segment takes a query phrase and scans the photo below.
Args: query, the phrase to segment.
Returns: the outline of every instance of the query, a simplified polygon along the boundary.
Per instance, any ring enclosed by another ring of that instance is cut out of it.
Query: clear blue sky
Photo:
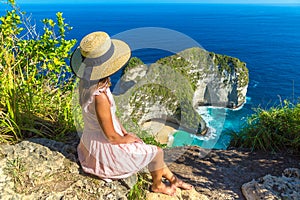
[[[44,0],[16,0],[17,3],[72,3],[70,4],[79,3],[239,3],[248,4],[259,3],[269,4],[285,3],[283,4],[292,3],[300,3],[300,0],[54,0],[50,1]]]

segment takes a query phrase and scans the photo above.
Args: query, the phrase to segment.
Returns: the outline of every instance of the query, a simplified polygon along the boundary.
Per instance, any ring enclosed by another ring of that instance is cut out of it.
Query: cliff
[[[242,105],[245,101],[249,79],[248,70],[245,63],[236,58],[224,55],[216,54],[212,52],[208,52],[200,48],[192,48],[181,52],[176,55],[161,59],[157,62],[163,65],[169,65],[177,71],[183,74],[188,80],[194,91],[193,102],[193,106],[200,105],[198,106],[204,105],[225,107],[234,108]]]
[[[119,111],[124,115],[120,117],[128,123],[129,119],[141,124],[154,119],[157,119],[174,122],[182,129],[185,129],[191,133],[197,134],[204,133],[207,129],[204,121],[195,109],[199,106],[217,106],[235,108],[242,105],[245,101],[248,84],[249,80],[248,75],[248,70],[245,63],[236,58],[231,57],[208,52],[200,48],[190,48],[171,56],[159,60],[154,64],[147,66],[137,59],[131,60],[124,73],[114,90]]]

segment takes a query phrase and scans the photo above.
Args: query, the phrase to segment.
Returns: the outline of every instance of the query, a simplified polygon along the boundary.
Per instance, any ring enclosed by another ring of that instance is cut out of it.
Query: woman
[[[73,53],[71,59],[71,66],[74,73],[81,79],[79,88],[80,96],[80,104],[82,108],[84,123],[84,128],[82,137],[78,146],[78,156],[82,167],[85,172],[95,175],[107,181],[111,179],[119,179],[128,177],[147,166],[151,174],[153,182],[151,189],[154,192],[162,193],[170,195],[174,195],[177,187],[184,189],[192,189],[193,187],[179,179],[171,172],[164,162],[163,150],[153,145],[148,145],[135,135],[126,131],[115,115],[116,107],[113,97],[109,88],[110,84],[109,76],[116,72],[128,62],[131,54],[129,46],[125,42],[118,40],[113,40],[104,32],[93,32],[84,37],[81,41],[79,46]],[[163,176],[170,182],[170,186],[165,185],[162,181]]]

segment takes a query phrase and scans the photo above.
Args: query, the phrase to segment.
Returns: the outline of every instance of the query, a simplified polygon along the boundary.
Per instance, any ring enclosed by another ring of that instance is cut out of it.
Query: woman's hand
[[[133,143],[137,142],[138,143],[142,143],[143,141],[135,135],[131,133],[125,133],[127,134],[123,136],[127,144],[128,143]]]

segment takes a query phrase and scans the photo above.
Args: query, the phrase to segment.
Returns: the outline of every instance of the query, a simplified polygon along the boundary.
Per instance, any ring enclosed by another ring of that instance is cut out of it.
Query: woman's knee
[[[153,160],[151,161],[154,162],[162,162],[164,157],[164,153],[162,148],[158,147],[157,146],[157,151],[155,156]]]
[[[148,166],[150,171],[154,171],[162,169],[165,167],[164,158],[164,154],[163,149],[162,149],[158,147],[157,150],[157,152],[154,158],[149,164]]]
[[[163,159],[164,155],[164,152],[162,148],[158,147],[157,148],[157,156],[162,157]]]

